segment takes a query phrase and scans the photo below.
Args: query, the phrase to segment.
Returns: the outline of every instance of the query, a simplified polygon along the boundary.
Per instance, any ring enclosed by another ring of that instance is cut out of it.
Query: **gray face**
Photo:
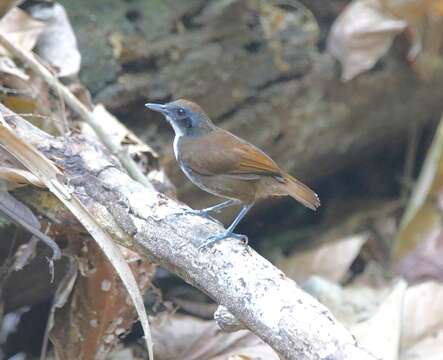
[[[196,106],[191,103],[178,100],[178,101],[171,102],[163,105],[150,103],[144,104],[148,109],[162,113],[171,125],[173,128],[177,136],[187,135],[190,136],[198,136],[211,130],[213,126],[208,117],[202,112],[191,108]]]

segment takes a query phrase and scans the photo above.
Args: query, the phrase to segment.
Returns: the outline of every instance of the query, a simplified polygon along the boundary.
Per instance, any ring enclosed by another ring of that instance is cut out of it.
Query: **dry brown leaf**
[[[359,253],[361,248],[368,238],[368,234],[357,234],[332,243],[328,243],[316,248],[302,252],[297,252],[293,255],[283,259],[276,264],[288,276],[300,283],[310,276],[317,275],[334,282],[338,282],[343,279],[352,263]]]
[[[152,325],[152,332],[155,343],[155,354],[158,360],[231,360],[235,359],[274,360],[278,360],[279,358],[272,348],[248,330],[243,330],[233,333],[224,333],[220,331],[215,321],[206,321],[183,315],[176,314],[174,315],[165,315],[164,318],[157,318],[156,323]]]
[[[54,320],[55,312],[66,304],[73,289],[78,275],[78,264],[74,256],[70,255],[67,255],[68,263],[67,269],[62,279],[58,285],[52,301],[51,307],[46,326],[40,358],[42,360],[47,358],[47,350],[49,335],[54,326]],[[69,331],[69,328],[65,328],[66,331]]]
[[[18,8],[12,8],[0,21],[0,33],[1,33],[17,46],[24,50],[29,51],[35,46],[38,37],[45,28],[45,24],[32,18],[32,17],[22,10]],[[0,46],[0,55],[10,55],[4,48]]]
[[[38,178],[28,171],[25,170],[0,166],[0,179],[7,182],[6,189],[11,190],[17,187],[20,187],[28,185],[32,185],[37,187],[44,188],[45,186]]]
[[[354,0],[335,21],[328,39],[328,50],[342,63],[342,79],[346,81],[371,68],[388,50],[395,36],[409,26],[408,34],[411,45],[408,59],[413,62],[414,68],[423,79],[430,79],[434,73],[441,71],[443,67],[443,62],[439,54],[443,46],[443,6],[441,0]]]
[[[378,0],[355,0],[349,4],[336,20],[333,25],[327,41],[327,45],[329,52],[342,64],[342,80],[346,81],[350,80],[359,74],[373,67],[378,60],[387,52],[390,47],[395,36],[403,31],[407,27],[407,22],[388,13],[383,11],[383,7]]]
[[[436,282],[427,282],[409,288],[406,293],[403,311],[403,324],[401,342],[401,360],[440,360],[443,353],[443,285]]]
[[[78,256],[81,276],[78,277],[68,304],[56,312],[54,326],[50,334],[51,339],[54,344],[54,348],[60,359],[105,359],[110,351],[120,342],[120,338],[128,332],[137,318],[137,315],[124,287],[112,265],[94,242],[85,242]],[[122,249],[142,292],[148,288],[155,268],[153,264],[142,258],[137,254],[126,249]],[[67,329],[66,324],[71,324]]]

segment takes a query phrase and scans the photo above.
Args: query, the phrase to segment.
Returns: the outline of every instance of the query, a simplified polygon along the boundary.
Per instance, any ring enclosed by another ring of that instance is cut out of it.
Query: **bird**
[[[227,229],[223,232],[210,236],[204,244],[206,246],[227,238],[237,238],[247,243],[247,236],[234,233],[235,228],[247,213],[258,200],[272,196],[290,196],[308,208],[315,210],[321,205],[318,195],[307,186],[284,171],[266,154],[257,147],[235,135],[215,125],[200,106],[190,100],[180,99],[165,104],[151,103],[146,103],[144,107],[163,115],[172,127],[175,133],[173,144],[174,155],[181,169],[189,180],[203,190],[226,200],[222,203],[200,210],[190,210],[186,213],[207,217],[227,207],[235,205],[242,205],[241,210]]]

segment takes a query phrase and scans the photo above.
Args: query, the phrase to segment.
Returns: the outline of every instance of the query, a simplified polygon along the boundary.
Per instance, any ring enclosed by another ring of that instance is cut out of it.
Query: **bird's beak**
[[[163,114],[167,114],[168,112],[166,105],[163,104],[147,103],[146,102],[145,107],[153,111],[159,112]]]

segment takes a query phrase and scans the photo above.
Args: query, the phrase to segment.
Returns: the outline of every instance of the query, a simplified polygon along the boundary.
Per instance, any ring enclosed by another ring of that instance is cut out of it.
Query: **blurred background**
[[[330,307],[336,316],[352,328],[366,323],[362,338],[392,335],[398,342],[378,342],[381,349],[373,350],[383,359],[441,359],[443,319],[443,216],[443,128],[439,125],[443,110],[443,2],[439,0],[266,0],[176,0],[40,1],[26,0],[1,3],[0,34],[13,37],[16,45],[32,50],[90,108],[99,103],[136,135],[145,148],[133,152],[159,190],[198,210],[220,201],[191,184],[180,171],[172,152],[173,131],[160,115],[146,111],[143,104],[185,98],[197,102],[217,125],[262,148],[283,168],[315,190],[323,203],[315,213],[289,198],[268,199],[257,204],[237,229],[248,236],[250,245]],[[0,290],[4,314],[15,314],[16,325],[5,330],[5,315],[0,336],[1,358],[35,358],[39,353],[52,296],[60,278],[50,285],[43,253],[28,268],[3,277]],[[163,269],[150,270],[155,289],[147,290],[146,303],[151,314],[167,313],[174,325],[176,341],[194,339],[205,342],[204,333],[216,334],[192,325],[194,320],[211,318],[215,307],[208,298]],[[33,114],[27,117],[44,130],[56,134],[44,117],[59,115],[53,99],[58,97],[25,65],[3,51],[0,66],[0,101],[19,114]],[[260,356],[236,349],[231,339],[219,338],[204,351],[201,344],[181,353],[174,347],[159,350],[158,359],[230,359],[242,353],[246,358],[274,359],[257,339],[251,340]],[[128,351],[120,358],[144,358],[136,346],[141,331],[127,324],[124,346],[116,338],[103,354],[97,356],[100,342],[96,343],[91,359]],[[8,264],[12,238],[26,236],[5,220],[1,226],[3,264]],[[227,210],[217,217],[227,225],[239,209]],[[399,313],[399,317],[388,322],[385,314]],[[81,128],[73,114],[71,126]],[[158,332],[157,337],[163,339],[174,336]],[[58,346],[72,344],[65,338]],[[39,290],[28,290],[39,282]]]

